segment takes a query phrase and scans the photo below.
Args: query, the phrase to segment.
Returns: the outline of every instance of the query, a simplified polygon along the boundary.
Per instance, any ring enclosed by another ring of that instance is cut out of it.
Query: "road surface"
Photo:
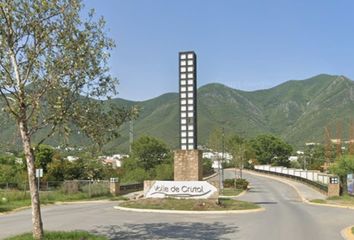
[[[240,199],[257,203],[266,209],[265,211],[245,214],[228,214],[206,215],[195,214],[191,215],[184,214],[146,213],[129,212],[114,210],[115,202],[90,203],[63,205],[43,206],[43,212],[44,226],[46,230],[69,230],[80,229],[106,235],[111,239],[212,239],[269,240],[331,240],[342,239],[340,231],[347,226],[354,224],[354,210],[309,205],[302,202],[293,188],[283,183],[270,179],[244,173],[244,177],[251,182],[252,188],[250,192],[240,197]],[[31,218],[29,209],[18,212],[0,216],[0,239],[16,234],[31,231]]]

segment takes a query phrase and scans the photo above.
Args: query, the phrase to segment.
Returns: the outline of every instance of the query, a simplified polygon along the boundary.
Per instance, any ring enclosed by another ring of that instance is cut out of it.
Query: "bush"
[[[239,189],[246,190],[249,184],[249,182],[245,179],[236,179],[236,183],[235,182],[235,179],[226,179],[224,182],[224,187],[227,188],[234,188],[236,184],[236,189]]]
[[[208,176],[214,173],[214,169],[212,167],[212,160],[207,158],[203,158],[203,176]]]
[[[223,186],[226,188],[231,188],[235,186],[235,181],[234,180],[236,179],[225,179],[223,183]]]
[[[157,165],[154,169],[155,169],[155,180],[173,180],[174,174],[173,176],[174,171],[173,166],[172,164],[168,164],[164,163],[164,164]]]
[[[246,190],[249,184],[249,182],[245,179],[236,179],[236,188]]]

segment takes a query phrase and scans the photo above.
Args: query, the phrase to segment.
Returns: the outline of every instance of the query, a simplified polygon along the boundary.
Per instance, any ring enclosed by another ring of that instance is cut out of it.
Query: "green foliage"
[[[343,193],[347,193],[347,174],[351,174],[354,173],[354,156],[352,155],[344,155],[339,158],[336,161],[332,166],[331,164],[329,171],[334,174],[338,175],[340,179],[340,183],[342,188]]]
[[[122,182],[141,182],[147,179],[153,179],[168,180],[173,178],[173,166],[171,152],[165,144],[159,140],[152,137],[144,136],[135,141],[132,147],[132,152],[131,157],[124,160],[123,165],[123,171]]]
[[[171,162],[171,155],[170,151],[166,145],[161,141],[155,138],[147,136],[143,136],[133,143],[132,148],[132,157],[137,159],[138,166],[142,168],[146,171],[150,170],[150,169],[155,167],[155,166],[165,162]]]
[[[237,135],[234,135],[227,139],[226,144],[226,150],[231,154],[233,158],[232,162],[230,162],[229,166],[224,166],[227,167],[234,167],[243,168],[244,164],[246,161],[246,157],[247,149],[249,148],[247,143],[246,140]]]
[[[117,171],[113,169],[111,165],[107,165],[98,160],[92,159],[79,159],[72,162],[66,160],[60,159],[62,160],[56,160],[52,162],[48,165],[48,172],[45,178],[49,181],[59,181],[79,179],[81,180],[86,179],[108,179],[112,177],[117,177]]]
[[[223,148],[223,132],[221,128],[214,128],[209,135],[207,142],[207,147],[213,150],[214,151],[218,152],[222,152]]]
[[[251,146],[255,154],[258,161],[262,164],[270,164],[278,166],[283,166],[287,167],[291,165],[288,159],[292,151],[292,147],[281,139],[271,135],[261,135],[251,140]]]
[[[336,161],[330,168],[330,172],[335,174],[341,177],[346,177],[348,173],[349,174],[354,173],[354,156],[352,155],[345,155],[336,160]]]
[[[36,168],[42,168],[45,174],[47,171],[47,165],[51,162],[52,162],[55,150],[51,147],[52,146],[40,144],[34,151],[35,157],[35,164]]]
[[[223,186],[226,188],[230,188],[235,187],[235,179],[225,179],[223,183]]]
[[[245,179],[241,179],[241,178],[239,179],[225,179],[223,184],[224,184],[225,189],[226,188],[234,188],[239,189],[246,190],[249,184],[249,182]]]
[[[20,184],[26,181],[27,181],[26,173],[24,171],[24,166],[20,160],[20,158],[17,158],[13,155],[4,155],[0,156],[0,183],[15,183]]]
[[[203,176],[207,176],[212,174],[214,173],[214,169],[212,167],[212,160],[207,158],[203,158]]]
[[[142,182],[145,180],[150,179],[150,174],[143,169],[144,168],[137,168],[130,170],[126,171],[122,178],[121,182],[126,183],[131,183]]]
[[[154,168],[155,172],[155,176],[154,179],[159,180],[173,180],[174,176],[173,174],[174,172],[173,165],[170,163],[163,163],[158,165]]]
[[[249,184],[249,182],[245,179],[236,179],[236,187],[237,189],[241,189],[246,190]]]
[[[303,168],[306,168],[312,170],[323,170],[322,167],[326,160],[325,147],[322,145],[316,145],[314,146],[309,146],[305,149],[304,154],[304,156],[299,157],[299,162]]]

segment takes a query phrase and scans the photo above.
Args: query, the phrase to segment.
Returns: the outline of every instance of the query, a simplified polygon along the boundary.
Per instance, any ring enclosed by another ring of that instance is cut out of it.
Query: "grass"
[[[310,200],[310,202],[322,204],[325,204],[326,202],[326,200],[322,199],[312,199],[314,200]]]
[[[107,199],[115,201],[120,200],[128,200],[125,198],[120,196],[114,197],[110,194],[106,194],[101,196],[89,197],[86,193],[80,192],[73,194],[67,194],[60,191],[49,191],[47,192],[40,192],[40,198],[41,204],[52,204],[56,202],[65,202],[85,200],[98,200]],[[6,212],[23,207],[31,206],[30,196],[29,192],[14,190],[10,190],[8,191],[0,191],[0,212]]]
[[[352,227],[351,232],[352,230],[352,234],[354,234],[354,227]]]
[[[45,236],[44,240],[107,240],[107,238],[106,237],[94,235],[87,232],[81,231],[72,231],[70,232],[45,232],[44,236]],[[7,240],[33,240],[32,233],[27,233],[25,234],[24,234],[4,239]]]
[[[325,200],[321,199],[317,199],[311,200],[311,202],[323,204],[331,204],[345,206],[353,206],[354,208],[354,196],[346,195],[342,195],[344,196],[339,196],[329,197]]]
[[[224,188],[221,193],[220,195],[229,196],[236,196],[243,192],[245,190],[240,189],[230,188]]]
[[[166,199],[143,199],[127,201],[120,204],[120,206],[125,207],[131,208],[146,209],[174,210],[202,211],[212,211],[235,210],[240,210],[257,209],[260,207],[257,205],[252,203],[241,201],[229,199],[219,199],[219,201],[213,200],[208,200],[186,199],[176,199],[168,198]]]

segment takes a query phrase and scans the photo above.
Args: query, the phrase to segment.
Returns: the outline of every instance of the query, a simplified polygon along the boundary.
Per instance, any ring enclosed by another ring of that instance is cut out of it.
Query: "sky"
[[[115,40],[117,46],[111,53],[109,64],[111,74],[119,79],[118,97],[130,100],[140,101],[150,99],[168,92],[178,92],[178,52],[183,51],[196,51],[198,62],[197,83],[199,87],[211,83],[220,83],[236,89],[251,91],[270,88],[289,80],[302,80],[323,73],[346,76],[354,80],[354,1],[349,0],[200,0],[84,0],[85,9],[95,8],[97,16],[105,17],[107,35]]]

